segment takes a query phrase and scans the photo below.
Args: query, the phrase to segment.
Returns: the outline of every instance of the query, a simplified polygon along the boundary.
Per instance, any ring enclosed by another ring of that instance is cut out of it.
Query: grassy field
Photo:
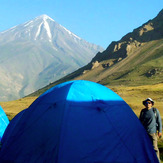
[[[117,86],[111,86],[105,85],[115,92],[125,100],[126,102],[132,109],[137,116],[139,116],[140,110],[145,107],[142,105],[142,101],[146,99],[147,97],[151,97],[155,102],[155,107],[159,109],[162,118],[163,120],[163,108],[162,110],[163,102],[163,83],[154,85],[137,86],[133,87]],[[27,97],[14,101],[4,102],[0,102],[0,104],[6,113],[10,120],[18,113],[22,110],[28,108],[37,97],[35,96],[31,97]]]
[[[25,98],[19,99],[15,101],[4,102],[0,102],[0,104],[5,112],[9,119],[10,120],[17,114],[21,111],[29,107],[37,97],[27,97]]]
[[[162,118],[163,120],[163,108],[162,110],[163,102],[163,83],[160,84],[152,85],[139,86],[133,87],[118,86],[116,87],[110,87],[110,89],[111,89],[123,98],[129,106],[130,106],[137,116],[139,116],[141,109],[144,108],[142,101],[149,97],[153,99],[155,102],[154,106],[159,109]]]
[[[163,120],[163,108],[162,110],[163,102],[163,83],[159,83],[161,84],[152,85],[138,86],[133,87],[117,86],[106,86],[109,87],[111,89],[124,99],[126,102],[132,109],[137,116],[139,116],[141,109],[145,107],[142,105],[142,101],[149,97],[151,97],[155,102],[155,107],[159,109],[162,118]],[[14,101],[4,102],[0,102],[0,104],[6,113],[8,117],[10,120],[18,113],[22,110],[28,108],[37,97],[35,96],[31,97],[28,97],[24,98]],[[161,160],[163,160],[163,139],[162,137],[159,141],[159,147],[161,155]]]

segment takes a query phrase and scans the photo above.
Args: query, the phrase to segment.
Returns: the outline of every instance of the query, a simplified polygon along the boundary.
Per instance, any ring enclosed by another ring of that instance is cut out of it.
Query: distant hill
[[[39,95],[51,87],[57,84],[70,80],[80,80],[78,79],[88,80],[100,83],[104,85],[126,85],[135,86],[151,84],[155,84],[163,82],[163,22],[163,9],[154,19],[150,20],[138,28],[133,30],[133,32],[127,34],[120,40],[116,42],[112,42],[104,52],[100,53],[100,52],[94,57],[90,63],[74,72],[59,80],[37,91],[32,95]]]
[[[51,83],[68,74],[89,63],[94,56],[100,51],[103,51],[103,48],[97,45],[87,42],[68,30],[64,27],[56,22],[47,15],[42,15],[32,20],[14,27],[10,29],[0,33],[0,74],[1,78],[0,83],[0,93],[1,91],[0,101],[4,101],[13,100],[23,97]]]

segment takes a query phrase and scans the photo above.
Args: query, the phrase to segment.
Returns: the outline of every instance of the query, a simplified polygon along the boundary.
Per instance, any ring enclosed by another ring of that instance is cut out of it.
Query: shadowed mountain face
[[[105,51],[97,53],[90,63],[76,71],[56,82],[44,88],[36,93],[38,94],[43,92],[50,87],[56,84],[70,80],[76,80],[80,79],[89,80],[100,83],[106,85],[135,85],[154,84],[159,83],[163,81],[163,21],[163,10],[161,10],[159,14],[153,19],[144,24],[138,28],[133,30],[133,32],[127,34],[120,40],[116,42],[112,42]]]
[[[87,64],[94,57],[96,53],[103,50],[103,48],[94,44],[89,43],[74,34],[62,26],[46,15],[42,15],[30,21],[12,28],[6,31],[0,33],[0,76],[1,74],[0,87],[1,94],[0,101],[13,100],[22,97],[37,90],[58,79],[66,75]]]

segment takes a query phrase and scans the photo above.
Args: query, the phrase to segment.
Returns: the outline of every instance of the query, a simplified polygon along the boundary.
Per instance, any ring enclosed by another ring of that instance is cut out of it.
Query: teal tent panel
[[[1,106],[0,107],[0,142],[1,140],[1,139],[7,126],[8,126],[9,122],[8,118],[5,113]]]

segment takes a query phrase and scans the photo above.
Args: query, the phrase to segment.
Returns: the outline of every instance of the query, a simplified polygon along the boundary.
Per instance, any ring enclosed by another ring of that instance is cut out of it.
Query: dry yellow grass
[[[139,116],[140,111],[144,106],[142,105],[142,101],[148,97],[151,97],[155,102],[155,107],[158,108],[161,114],[161,115],[163,119],[163,108],[162,110],[163,102],[163,83],[154,85],[137,86],[133,87],[117,86],[107,86],[123,98],[129,106],[130,106],[137,116]],[[34,97],[27,97],[14,101],[4,102],[0,102],[0,104],[6,113],[10,120],[18,113],[23,110],[29,107],[32,103],[37,97],[36,96]]]
[[[0,104],[8,117],[10,120],[18,113],[23,110],[29,107],[37,97],[28,97],[20,99],[14,101],[2,102],[0,102]]]
[[[155,102],[155,103],[154,107],[158,108],[160,112],[162,119],[163,117],[163,108],[162,110],[163,102],[163,83],[159,84],[151,85],[148,85],[132,87],[118,86],[120,87],[112,87],[111,89],[114,91],[124,99],[129,106],[130,106],[137,116],[139,116],[141,109],[144,108],[142,101],[149,97],[153,99]]]

